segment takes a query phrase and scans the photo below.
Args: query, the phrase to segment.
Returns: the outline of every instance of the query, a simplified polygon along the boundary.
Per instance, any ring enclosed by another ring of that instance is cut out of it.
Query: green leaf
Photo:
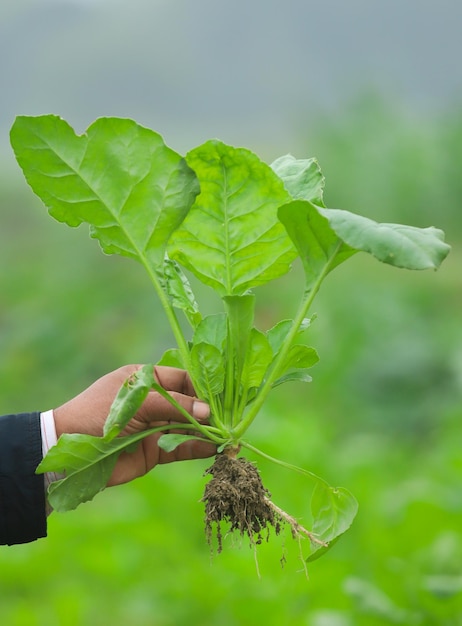
[[[220,313],[207,316],[201,320],[195,331],[193,338],[193,344],[205,343],[216,347],[220,352],[224,349],[227,333],[227,319],[225,313]]]
[[[242,387],[246,390],[259,387],[263,381],[267,370],[273,358],[271,347],[266,335],[253,327],[250,334],[250,340],[242,375]]]
[[[308,369],[315,365],[319,361],[319,357],[315,349],[302,344],[295,344],[290,347],[284,360],[277,371],[282,374],[272,383],[272,389],[287,382],[291,382],[295,381],[302,382],[311,382],[312,378],[308,372]],[[273,361],[275,360],[279,351],[274,354]],[[282,338],[283,337],[278,337],[278,341]]]
[[[218,141],[209,141],[192,151],[186,157],[189,165],[198,175],[201,192],[189,214],[179,229],[174,233],[169,248],[169,254],[206,284],[210,286],[222,296],[243,294],[250,288],[263,284],[287,272],[296,254],[292,244],[284,229],[277,219],[277,207],[291,199],[278,176],[251,151],[226,145]]]
[[[191,376],[196,390],[201,398],[210,402],[210,399],[219,394],[223,391],[224,385],[225,373],[222,354],[218,348],[213,345],[204,342],[193,345],[191,352]]]
[[[287,320],[282,320],[270,329],[266,333],[273,352],[273,356],[276,357],[280,351],[286,338],[293,327],[294,321],[289,319]],[[305,318],[299,328],[299,334],[301,334],[308,328],[309,328],[315,316],[311,318]]]
[[[166,291],[173,306],[183,311],[186,317],[193,328],[196,328],[202,318],[195,297],[188,280],[178,264],[174,260],[170,259],[166,256],[164,262],[164,273],[166,284]]]
[[[319,480],[316,484],[312,497],[311,504],[311,509],[314,522],[311,530],[318,539],[328,544],[326,547],[315,543],[311,543],[311,552],[307,559],[307,562],[316,560],[325,554],[351,526],[358,510],[358,505],[356,500],[349,491],[343,488],[333,488],[323,481]]]
[[[153,364],[147,364],[132,374],[123,384],[113,402],[110,408],[109,414],[105,422],[103,432],[105,439],[109,441],[118,435],[126,426],[140,408],[147,396],[155,381],[153,368]]]
[[[157,365],[179,368],[180,369],[185,369],[185,364],[184,364],[180,350],[173,348],[174,349],[169,349],[165,351],[161,358],[158,362]]]
[[[312,377],[308,373],[307,369],[298,369],[300,370],[295,370],[284,375],[279,378],[272,384],[272,388],[276,387],[287,382],[312,382]]]
[[[328,219],[311,203],[307,201],[297,200],[280,207],[278,211],[279,218],[286,228],[300,255],[305,272],[307,289],[312,289],[320,278],[326,275],[341,263],[354,254],[356,250],[343,243],[330,225]]]
[[[290,347],[283,365],[281,369],[285,371],[291,368],[301,369],[302,368],[309,368],[315,365],[320,360],[316,350],[314,348],[301,344],[297,344]]]
[[[273,353],[274,358],[278,354],[285,340],[293,326],[294,321],[290,319],[279,321],[277,324],[267,331],[267,337]]]
[[[171,434],[164,434],[159,438],[158,442],[158,446],[167,452],[171,452],[175,450],[178,446],[187,441],[196,440],[203,441],[203,438],[192,435],[180,434],[173,433]]]
[[[309,202],[299,200],[284,205],[278,210],[279,217],[300,254],[304,268],[307,282],[307,288],[310,289],[336,267],[358,251],[368,252],[381,261],[398,267],[415,270],[420,269],[437,268],[448,254],[450,247],[444,243],[444,234],[440,230],[433,228],[418,228],[396,224],[381,224],[346,211],[316,207]]]
[[[271,164],[271,167],[282,180],[286,189],[294,200],[308,200],[319,206],[324,206],[323,201],[323,193],[325,180],[318,163],[315,158],[303,159],[297,159],[289,154],[279,158]]]
[[[161,272],[167,242],[174,230],[180,225],[191,206],[199,190],[197,179],[182,157],[166,146],[160,135],[127,119],[101,118],[95,121],[83,135],[77,136],[67,122],[53,115],[34,117],[19,116],[11,129],[11,142],[17,159],[30,186],[42,200],[54,218],[71,226],[77,226],[83,222],[90,224],[91,235],[98,239],[104,251],[109,254],[118,253],[138,260]]]
[[[379,223],[365,217],[342,210],[320,208],[319,212],[327,218],[332,229],[340,239],[353,249],[370,253],[380,261],[397,267],[414,270],[437,269],[450,251],[450,246],[445,243],[443,231],[432,227],[426,228],[418,228],[401,224]]]
[[[75,509],[79,504],[91,500],[99,492],[105,488],[115,466],[119,454],[124,451],[130,451],[138,442],[152,431],[145,431],[126,437],[118,437],[109,441],[103,438],[80,434],[65,434],[60,437],[56,445],[51,448],[36,470],[37,473],[53,472],[66,473],[66,477],[51,484],[48,493],[48,498],[51,505],[56,511],[64,512]]]

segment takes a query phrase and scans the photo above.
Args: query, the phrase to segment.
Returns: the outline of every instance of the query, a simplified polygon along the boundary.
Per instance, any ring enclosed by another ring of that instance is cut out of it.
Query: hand
[[[126,379],[142,366],[129,365],[120,368],[102,377],[76,397],[54,410],[54,416],[57,436],[66,433],[79,433],[102,436],[104,424],[115,396]],[[144,438],[133,453],[121,453],[107,486],[125,483],[145,474],[158,464],[174,461],[211,457],[216,453],[216,447],[211,443],[192,440],[181,444],[172,452],[168,453],[158,447],[158,440],[162,432]],[[206,422],[209,415],[209,408],[207,404],[197,399],[188,374],[183,370],[169,367],[155,366],[154,371],[157,382],[168,391],[183,408],[201,422]],[[157,392],[151,391],[140,409],[121,434],[128,435],[168,423],[185,423],[186,419],[177,409]]]

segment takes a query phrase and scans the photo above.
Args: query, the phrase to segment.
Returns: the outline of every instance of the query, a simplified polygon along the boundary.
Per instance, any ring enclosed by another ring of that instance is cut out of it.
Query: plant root
[[[206,470],[205,474],[211,474],[213,478],[207,483],[202,500],[205,504],[205,531],[208,543],[212,547],[215,536],[218,554],[222,551],[223,543],[222,522],[230,524],[229,532],[238,531],[242,537],[247,536],[252,547],[261,544],[265,533],[268,540],[271,527],[278,536],[284,524],[289,525],[293,538],[309,537],[310,541],[322,545],[326,545],[301,525],[292,517],[272,502],[270,493],[263,485],[260,475],[255,465],[243,457],[236,458],[237,450],[232,449],[216,456],[212,466]]]

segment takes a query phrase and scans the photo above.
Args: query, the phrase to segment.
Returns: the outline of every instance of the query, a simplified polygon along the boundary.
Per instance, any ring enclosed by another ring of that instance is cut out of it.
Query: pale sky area
[[[462,93],[462,3],[458,0],[326,0],[319,2],[304,0],[232,0],[168,0],[3,0],[0,7],[0,155],[9,154],[8,130],[17,114],[56,113],[66,118],[79,130],[84,130],[97,116],[116,115],[132,118],[163,133],[177,149],[184,150],[214,135],[234,143],[252,146],[278,143],[281,154],[296,145],[301,129],[314,123],[319,114],[335,117],[363,92],[374,92],[410,115],[424,116],[460,105]]]

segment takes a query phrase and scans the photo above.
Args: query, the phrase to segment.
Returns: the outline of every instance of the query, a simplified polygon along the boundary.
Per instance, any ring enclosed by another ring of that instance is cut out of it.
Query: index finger
[[[154,375],[157,381],[165,390],[178,392],[184,395],[195,397],[196,395],[194,388],[188,373],[182,369],[166,366],[154,366]]]

